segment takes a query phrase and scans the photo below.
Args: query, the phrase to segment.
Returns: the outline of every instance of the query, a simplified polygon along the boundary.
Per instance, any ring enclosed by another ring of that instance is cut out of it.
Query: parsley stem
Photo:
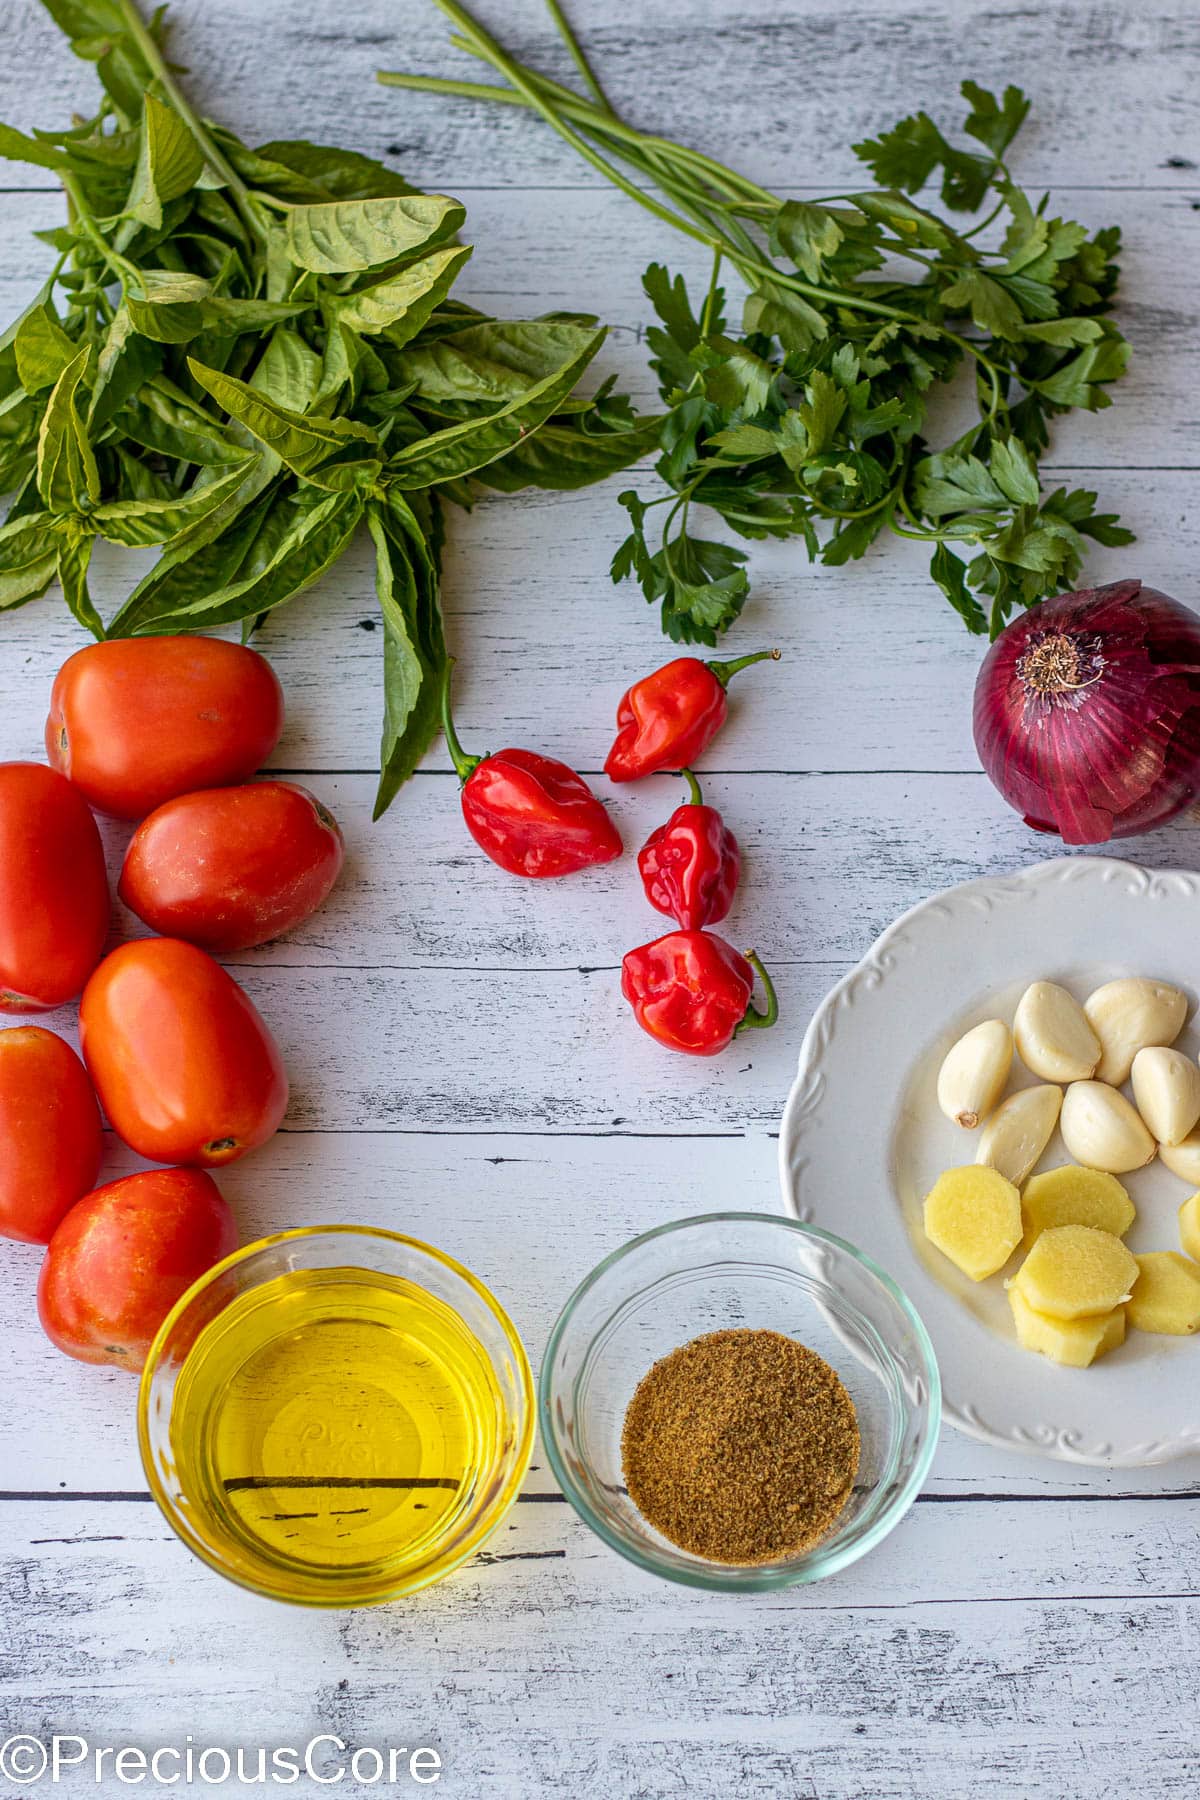
[[[611,114],[613,110],[588,58],[564,14],[558,0],[546,0],[547,10],[560,33],[581,76],[599,106],[607,113]]]
[[[706,155],[663,138],[639,132],[612,114],[607,114],[545,75],[525,70],[529,82],[571,119],[601,135],[635,147],[647,157],[668,155],[686,165],[742,207],[757,201],[763,211],[776,212],[780,203],[775,196]],[[392,71],[377,71],[377,80],[383,85],[541,111],[524,92],[494,84]],[[454,33],[450,43],[499,67],[468,39]],[[642,164],[644,174],[651,170]]]
[[[709,285],[702,310],[700,322],[700,333],[702,340],[710,335],[712,328],[712,317],[723,258],[723,252],[718,248],[715,252]]]
[[[982,233],[1005,209],[1008,203],[1006,196],[1000,200],[984,219],[971,229],[958,234],[964,241],[972,239]]]
[[[641,190],[564,120],[529,78],[524,70],[510,59],[495,40],[453,0],[434,0],[440,9],[453,20],[483,60],[491,62],[565,140],[588,162],[629,196],[668,224],[714,249],[718,246],[707,232],[702,232]]]
[[[450,41],[490,64],[510,82],[510,88],[382,71],[377,76],[383,84],[532,107],[598,171],[646,209],[685,234],[717,251],[725,249],[741,277],[753,288],[764,276],[810,299],[929,330],[931,322],[901,308],[816,283],[780,270],[729,215],[719,225],[709,217],[694,193],[679,186],[680,162],[685,160],[728,188],[734,180],[775,211],[781,204],[777,196],[736,176],[727,167],[665,139],[648,137],[543,76],[521,68],[455,0],[436,0],[437,6],[461,28]],[[678,206],[701,221],[699,228],[657,201],[631,181],[562,116],[568,114],[586,128],[621,139],[617,153],[672,196]],[[968,339],[940,324],[932,328],[988,371],[992,388],[991,417],[1001,406],[997,366]],[[672,179],[665,182],[660,165],[665,161],[675,165]]]

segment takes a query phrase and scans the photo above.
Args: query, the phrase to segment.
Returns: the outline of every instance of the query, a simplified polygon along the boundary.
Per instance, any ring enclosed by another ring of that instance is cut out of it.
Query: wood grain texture
[[[133,1437],[134,1383],[57,1356],[32,1317],[38,1252],[3,1246],[0,1324],[7,1355],[0,1420],[0,1732],[57,1729],[108,1741],[252,1744],[338,1731],[350,1744],[436,1743],[448,1794],[516,1800],[545,1796],[953,1800],[974,1789],[1002,1800],[1191,1800],[1200,1779],[1200,1458],[1145,1472],[1075,1469],[944,1437],[926,1492],[887,1546],[830,1582],[747,1603],[652,1583],[601,1547],[560,1497],[540,1451],[520,1502],[488,1549],[446,1586],[377,1613],[302,1616],[227,1587],[185,1555],[147,1499]],[[561,886],[510,882],[466,839],[440,745],[380,827],[369,826],[381,698],[370,561],[360,542],[326,582],[270,621],[260,640],[286,686],[289,722],[274,761],[320,791],[348,832],[348,871],[327,909],[288,940],[236,958],[236,971],[283,1041],[295,1089],[285,1130],[221,1178],[247,1238],[285,1224],[364,1219],[436,1242],[494,1283],[538,1358],[561,1302],[593,1263],[638,1230],[712,1206],[777,1207],[774,1133],[807,1017],[894,914],[945,884],[1039,860],[1056,848],[1023,828],[979,773],[968,726],[979,649],[932,590],[914,547],[893,542],[848,571],[812,571],[792,547],[754,546],[755,591],[735,648],[779,641],[785,660],[740,678],[729,725],[709,755],[708,792],[744,842],[747,880],[727,930],[776,966],[785,1012],[781,1028],[715,1064],[663,1057],[634,1027],[616,986],[620,952],[659,930],[627,860]],[[1196,595],[1200,208],[1199,20],[1191,2],[1026,7],[969,0],[841,9],[824,0],[661,0],[658,5],[569,6],[620,106],[790,192],[817,194],[861,178],[847,147],[915,104],[954,119],[958,80],[1021,81],[1036,99],[1017,168],[1073,215],[1126,233],[1123,318],[1137,354],[1111,411],[1062,425],[1049,460],[1056,481],[1094,487],[1140,534],[1133,552],[1096,552],[1089,575],[1136,571],[1187,601]],[[197,95],[252,141],[299,135],[355,145],[466,201],[475,254],[458,291],[506,315],[585,306],[614,324],[602,365],[648,403],[641,268],[665,253],[694,280],[701,268],[524,116],[376,88],[378,64],[467,73],[429,1],[178,0],[174,49]],[[452,523],[445,585],[462,735],[469,747],[524,742],[598,771],[625,680],[669,655],[649,608],[607,579],[625,477],[583,495],[491,499]],[[50,598],[0,622],[0,754],[37,757],[52,673],[83,638]],[[22,128],[68,116],[93,86],[32,0],[0,0],[5,52],[0,113]],[[0,322],[33,297],[47,262],[30,233],[60,213],[44,171],[0,167]],[[483,11],[521,53],[566,76],[536,0],[493,0]],[[605,794],[632,848],[678,799],[666,778]],[[1127,851],[1166,867],[1200,865],[1200,823],[1185,823]],[[100,558],[94,586],[106,615],[124,597],[137,556]],[[110,1137],[105,1177],[140,1166]],[[115,868],[126,834],[105,827]]]
[[[0,1719],[83,1733],[99,1715],[115,1740],[152,1745],[196,1732],[198,1743],[296,1743],[317,1730],[337,1732],[350,1744],[434,1742],[447,1764],[440,1790],[460,1796],[606,1792],[649,1797],[737,1792],[776,1796],[963,1794],[967,1789],[1046,1800],[1107,1794],[1111,1770],[1137,1767],[1137,1794],[1190,1795],[1200,1769],[1193,1747],[1195,1610],[1180,1588],[1200,1577],[1195,1545],[1200,1503],[1104,1502],[1082,1509],[997,1502],[918,1504],[883,1557],[848,1572],[836,1583],[755,1601],[749,1627],[744,1602],[666,1589],[604,1553],[564,1504],[519,1504],[493,1545],[451,1583],[384,1611],[310,1617],[298,1632],[287,1613],[221,1584],[180,1554],[150,1507],[127,1503],[8,1506],[0,1572],[24,1603],[0,1655]],[[1081,1573],[1047,1587],[1046,1560]],[[930,1568],[938,1570],[939,1600],[929,1601]],[[197,1733],[197,1689],[204,1695],[203,1729]],[[1169,1716],[1174,1740],[1153,1725]]]
[[[1074,179],[1100,185],[1188,186],[1188,163],[1200,163],[1200,115],[1190,71],[1200,46],[1195,9],[1185,0],[1079,6],[1068,0],[1037,9],[970,0],[937,0],[901,9],[882,0],[850,10],[826,0],[790,0],[787,6],[705,0],[612,0],[602,8],[586,0],[567,9],[619,108],[645,127],[695,143],[779,187],[807,181],[862,182],[849,147],[917,105],[952,119],[961,115],[956,86],[966,76],[995,87],[1018,78],[1037,96],[1022,155],[1031,186]],[[363,0],[339,10],[300,0],[208,0],[175,8],[174,58],[192,69],[191,88],[208,108],[256,142],[301,134],[390,157],[417,183],[430,188],[486,180],[502,185],[570,187],[600,183],[539,123],[510,112],[379,88],[373,76],[381,65],[486,80],[490,72],[449,47],[449,25],[426,0]],[[6,49],[10,120],[24,128],[76,109],[92,93],[88,73],[63,55],[61,41],[38,8],[24,0],[10,5]],[[490,0],[474,9],[519,57],[566,81],[572,68],[537,0]]]

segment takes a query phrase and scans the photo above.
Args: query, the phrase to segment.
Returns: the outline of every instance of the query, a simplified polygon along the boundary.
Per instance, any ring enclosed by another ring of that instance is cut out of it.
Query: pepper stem
[[[779,1014],[778,1000],[774,985],[766,969],[755,951],[747,951],[745,957],[761,981],[767,1000],[765,1011],[759,1011],[751,1002],[742,1020],[735,1029],[735,1037],[747,1029],[767,1028],[776,1024]]]
[[[463,750],[454,726],[450,703],[451,682],[455,659],[448,656],[442,677],[441,688],[441,706],[443,730],[448,750],[460,781],[464,783],[485,758],[480,756],[469,756]]]
[[[782,652],[776,648],[749,654],[728,662],[709,662],[705,664],[725,688],[736,673],[750,665],[768,659],[778,661]]]
[[[692,770],[687,767],[678,772],[687,783],[689,788],[689,803],[698,806],[703,805],[702,792],[698,781]]]

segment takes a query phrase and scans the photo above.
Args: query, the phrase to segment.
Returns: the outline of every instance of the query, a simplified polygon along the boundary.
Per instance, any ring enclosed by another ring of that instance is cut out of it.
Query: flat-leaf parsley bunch
[[[456,0],[436,0],[458,29],[452,42],[493,66],[507,87],[382,73],[385,82],[529,107],[537,111],[593,166],[661,220],[712,250],[712,279],[698,305],[660,263],[647,269],[643,285],[660,323],[648,335],[667,414],[660,427],[658,473],[671,491],[655,500],[624,493],[633,528],[613,560],[614,579],[634,575],[674,640],[711,643],[738,617],[749,593],[745,551],[692,533],[693,508],[702,503],[742,539],[800,537],[810,558],[837,565],[858,557],[886,530],[930,545],[932,577],[972,632],[996,634],[1013,611],[1076,584],[1089,539],[1111,546],[1132,541],[1089,489],[1042,491],[1038,465],[1054,417],[1071,409],[1099,410],[1126,366],[1129,346],[1108,315],[1117,286],[1119,233],[1060,219],[1016,185],[1005,159],[1030,102],[1012,85],[1000,96],[964,81],[966,148],[952,144],[924,111],[855,149],[879,186],[813,201],[782,199],[707,155],[631,127],[616,115],[556,0],[546,2],[589,91],[587,97],[516,62]],[[957,440],[935,451],[924,438],[931,399],[968,366],[979,416]],[[726,322],[723,269],[734,270],[748,290],[739,332]],[[985,215],[968,229],[910,198],[936,179],[943,208]]]

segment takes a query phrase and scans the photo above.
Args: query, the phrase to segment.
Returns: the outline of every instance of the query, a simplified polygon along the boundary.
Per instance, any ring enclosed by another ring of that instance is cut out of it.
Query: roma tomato
[[[64,1040],[39,1026],[21,1026],[0,1032],[0,1235],[26,1242],[47,1243],[68,1209],[95,1184],[102,1153],[101,1119],[92,1086],[81,1060]]]
[[[142,1368],[156,1332],[174,1304],[199,1276],[237,1247],[237,1230],[230,1210],[211,1177],[199,1170],[176,1168],[138,1173],[97,1188],[74,1205],[53,1235],[39,1278],[37,1301],[41,1325],[57,1348],[83,1362],[112,1364],[137,1372]]]
[[[0,763],[0,1012],[21,1013],[51,1009],[77,996],[101,955],[109,926],[110,902],[103,849],[97,827],[83,798],[62,775],[38,763]]]
[[[155,938],[122,944],[101,963],[87,984],[80,1006],[81,1045],[96,1091],[114,1129],[138,1154],[156,1162],[214,1166],[235,1160],[268,1140],[282,1120],[288,1097],[287,1079],[278,1048],[253,1004],[229,974],[200,949],[176,939]]]
[[[244,781],[260,767],[279,739],[283,722],[283,694],[270,664],[254,650],[219,639],[197,636],[111,639],[87,646],[67,659],[54,682],[45,742],[51,763],[69,778],[97,810],[124,819],[141,818],[171,797],[194,790]]]
[[[266,781],[249,785],[191,793],[163,804],[142,823],[130,843],[119,884],[121,900],[155,931],[195,943],[217,954],[265,943],[298,925],[323,903],[340,872],[345,854],[342,837],[334,817],[305,789],[284,781]]]

